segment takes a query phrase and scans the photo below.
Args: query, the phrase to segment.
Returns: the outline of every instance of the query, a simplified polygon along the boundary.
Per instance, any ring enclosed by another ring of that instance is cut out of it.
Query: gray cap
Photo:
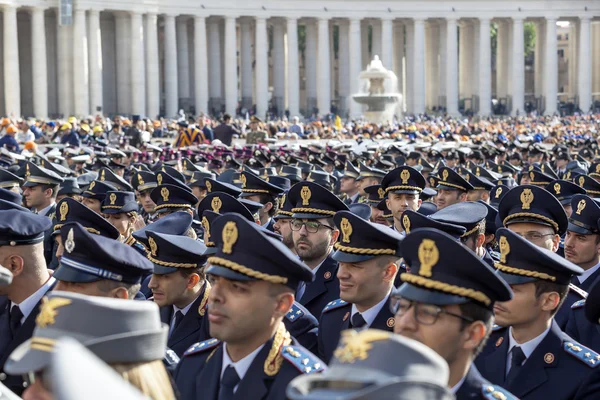
[[[12,274],[9,270],[4,267],[0,265],[0,286],[3,286],[10,285],[13,277]]]
[[[290,382],[287,389],[287,397],[292,400],[307,399],[321,400],[326,399],[370,399],[381,398],[399,400],[439,400],[449,400],[455,398],[447,387],[449,372],[448,365],[439,355],[426,346],[414,340],[399,336],[387,331],[370,329],[359,332],[352,330],[343,331],[340,343],[334,354],[334,359],[329,369],[321,374],[299,376]]]
[[[130,363],[162,360],[165,354],[168,334],[168,326],[161,323],[158,305],[152,302],[136,301],[88,296],[67,292],[55,291],[49,293],[48,297],[43,299],[39,314],[36,319],[36,326],[31,339],[25,342],[13,351],[6,362],[4,370],[9,374],[16,375],[41,370],[47,367],[58,339],[67,336],[80,342],[106,363]]]
[[[123,379],[119,374],[103,362],[76,340],[65,337],[57,342],[57,350],[52,354],[49,371],[52,384],[52,391],[55,398],[63,400],[78,400],[84,398],[90,400],[120,399],[137,400],[148,399],[136,388]]]

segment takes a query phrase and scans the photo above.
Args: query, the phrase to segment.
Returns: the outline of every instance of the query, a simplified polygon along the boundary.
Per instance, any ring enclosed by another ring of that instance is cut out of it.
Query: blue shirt
[[[14,137],[8,134],[7,134],[0,138],[0,147],[5,147],[9,150],[13,152],[20,152],[20,149],[18,143]]]
[[[75,131],[71,131],[67,134],[62,136],[61,139],[61,144],[65,144],[70,145],[75,147],[79,147],[80,143],[79,135]]]

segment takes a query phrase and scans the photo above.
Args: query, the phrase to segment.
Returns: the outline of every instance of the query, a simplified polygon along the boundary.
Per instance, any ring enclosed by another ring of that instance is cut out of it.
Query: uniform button
[[[4,381],[6,379],[7,375],[4,373],[0,373],[0,381]]]

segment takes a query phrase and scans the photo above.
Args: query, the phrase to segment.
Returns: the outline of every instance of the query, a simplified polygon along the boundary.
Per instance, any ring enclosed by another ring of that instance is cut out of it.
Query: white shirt
[[[586,280],[600,268],[600,263],[587,270],[585,270],[583,274],[579,276],[577,276],[578,281],[579,279],[580,284],[583,284],[585,280]]]
[[[44,216],[48,216],[46,215],[49,211],[55,204],[55,202],[53,202],[48,206],[46,207],[41,210],[38,211],[38,215]]]
[[[13,306],[18,306],[23,315],[21,319],[21,323],[22,325],[38,303],[56,281],[56,279],[52,275],[44,285],[43,285],[35,292],[19,304],[11,302],[11,311]]]
[[[242,359],[234,363],[229,356],[227,350],[227,345],[228,344],[224,343],[223,348],[223,355],[222,368],[220,377],[223,378],[223,375],[226,369],[229,365],[233,366],[240,379],[240,383],[242,381],[250,366],[257,355],[261,351],[264,346],[264,344],[260,346],[252,352]],[[234,389],[234,394],[239,386],[239,382]]]
[[[460,389],[466,378],[466,374],[456,385],[451,388],[451,392],[454,394],[456,394],[459,389]]]
[[[365,311],[360,313],[366,322],[369,328],[373,323],[378,314],[381,310],[387,303],[389,296],[389,291],[388,294],[378,303],[374,306]],[[352,316],[359,312],[355,304],[352,304],[351,311]]]
[[[263,227],[267,227],[271,221],[273,219],[269,218],[266,223],[261,226]]]
[[[545,337],[548,333],[550,331],[550,327],[548,328],[537,337],[532,339],[527,342],[521,344],[517,343],[513,336],[512,331],[512,327],[509,327],[509,341],[508,354],[506,362],[506,367],[505,371],[509,371],[512,359],[512,354],[511,352],[514,346],[519,346],[527,359],[530,357],[533,352]]]
[[[168,334],[171,334],[174,328],[175,323],[176,319],[176,312],[181,311],[184,316],[185,316],[191,307],[194,302],[196,301],[197,297],[185,307],[182,309],[179,308],[174,305],[172,306],[173,308],[173,313],[170,325],[170,333]]]

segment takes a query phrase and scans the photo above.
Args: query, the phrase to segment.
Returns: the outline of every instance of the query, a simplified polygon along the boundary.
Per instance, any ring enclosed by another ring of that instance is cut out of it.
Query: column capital
[[[489,23],[491,22],[491,18],[487,17],[480,17],[477,19],[481,22],[479,23],[486,21]]]
[[[518,16],[512,16],[511,18],[513,22],[518,22],[523,23],[525,19],[525,17],[521,15],[516,15]]]
[[[294,22],[298,23],[298,19],[300,18],[297,18],[299,17],[289,16],[285,18],[288,23],[293,21]]]
[[[592,17],[588,15],[583,15],[585,16],[579,16],[579,20],[582,21],[589,21],[587,22],[591,21]]]
[[[394,16],[390,15],[386,15],[384,16],[380,18],[378,18],[382,21],[392,21],[396,19]]]
[[[359,17],[349,17],[348,20],[349,23],[353,23],[351,22],[357,23],[361,23],[361,22],[363,18]]]
[[[102,10],[100,9],[90,9],[88,10],[90,15],[94,16],[98,15],[99,17],[99,15]]]
[[[417,23],[421,24],[424,24],[426,20],[426,18],[420,17],[416,18],[413,18],[413,21],[416,25]]]
[[[547,16],[543,17],[546,22],[549,21],[554,21],[556,22],[558,18],[554,16]]]
[[[328,16],[319,16],[318,19],[319,22],[324,22],[322,21],[328,22],[332,18]]]
[[[454,23],[458,23],[459,18],[452,16],[453,17],[449,17],[445,18],[446,23],[447,22],[451,22],[453,21]]]

